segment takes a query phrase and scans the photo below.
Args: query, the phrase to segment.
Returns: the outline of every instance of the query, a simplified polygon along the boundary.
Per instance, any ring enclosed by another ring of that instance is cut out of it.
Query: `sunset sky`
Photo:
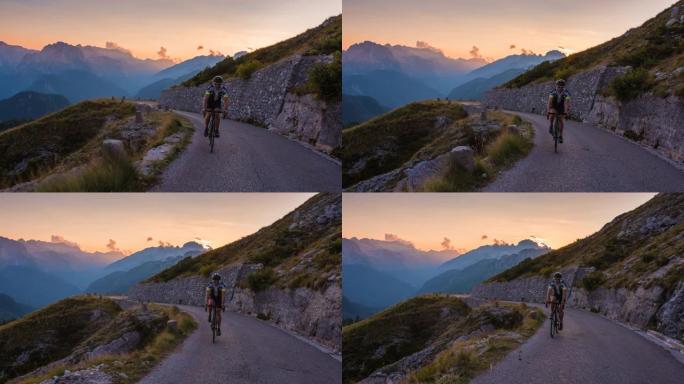
[[[515,242],[533,236],[556,249],[595,232],[619,214],[626,212],[648,201],[655,194],[585,193],[540,193],[520,194],[516,193],[400,194],[343,194],[343,237],[384,239],[387,233],[412,242],[417,248],[425,250],[433,249],[440,250],[445,237],[449,239],[453,248],[469,250],[495,241]]]
[[[15,239],[30,239],[50,241],[53,235],[79,244],[82,249],[89,251],[108,251],[115,247],[128,254],[150,246],[157,246],[159,241],[179,245],[197,238],[214,248],[222,246],[271,224],[297,207],[313,195],[304,193],[243,193],[220,194],[203,193],[163,194],[6,194],[0,194],[0,236]]]
[[[636,27],[673,4],[674,0],[516,0],[344,0],[343,33],[343,46],[346,50],[351,44],[368,40],[376,42],[414,46],[419,39],[443,50],[447,56],[470,58],[474,45],[481,56],[492,60],[525,50],[542,53],[561,47],[565,53],[574,53],[594,46],[622,34],[632,27]]]
[[[138,58],[159,58],[160,47],[166,48],[166,56],[176,59],[188,59],[201,54],[209,54],[209,49],[231,55],[238,51],[261,48],[294,36],[323,22],[326,18],[340,14],[342,9],[341,0],[258,0],[119,0],[115,1],[93,0],[1,0],[0,5],[0,41],[33,49],[39,49],[48,44],[60,41],[69,43],[104,47],[107,42],[112,42],[131,51]]]

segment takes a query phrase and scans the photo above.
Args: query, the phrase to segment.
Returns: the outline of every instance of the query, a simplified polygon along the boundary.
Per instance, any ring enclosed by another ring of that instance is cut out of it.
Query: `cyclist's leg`
[[[563,326],[564,308],[564,307],[565,306],[561,305],[559,307],[559,319],[560,323],[559,328],[560,329],[562,330]]]
[[[212,111],[211,113],[212,109],[208,107],[207,112],[205,112],[204,121],[205,119],[205,127],[204,136],[207,137],[208,135],[208,128],[211,115]]]
[[[216,130],[215,137],[220,137],[219,128],[220,128],[222,113],[221,114],[222,109],[221,108],[217,108],[216,110],[217,112],[215,116],[216,122]]]
[[[559,142],[562,143],[563,141],[563,135],[564,125],[565,115],[561,114],[559,116]]]
[[[218,306],[216,308],[216,316],[217,332],[219,336],[221,333],[221,329],[222,311],[222,307]]]

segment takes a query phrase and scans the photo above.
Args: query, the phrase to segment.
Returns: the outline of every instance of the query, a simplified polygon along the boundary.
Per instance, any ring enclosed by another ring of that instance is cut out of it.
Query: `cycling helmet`
[[[222,84],[223,82],[223,78],[220,76],[215,76],[212,81],[213,83]]]
[[[217,273],[214,273],[212,276],[212,280],[221,280],[221,276]]]
[[[560,79],[556,81],[556,85],[563,86],[565,86],[566,82],[564,79]]]
[[[553,276],[555,277],[553,278],[562,278],[562,274],[559,272],[555,272]]]

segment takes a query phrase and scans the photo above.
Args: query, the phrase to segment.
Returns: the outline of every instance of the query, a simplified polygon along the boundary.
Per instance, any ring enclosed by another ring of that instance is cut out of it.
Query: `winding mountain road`
[[[564,328],[556,338],[550,339],[547,319],[542,326],[531,338],[520,347],[509,354],[489,371],[473,379],[470,384],[573,384],[577,383],[588,384],[681,384],[684,377],[684,364],[678,361],[668,352],[633,331],[595,314],[577,309],[566,309]]]
[[[553,152],[553,138],[548,132],[549,123],[544,116],[510,111],[533,124],[535,130],[534,147],[529,155],[520,161],[512,168],[498,175],[497,179],[483,189],[484,192],[641,192],[649,191],[658,192],[671,192],[684,191],[684,172],[668,162],[639,146],[603,129],[586,124],[567,120],[564,133],[564,144],[559,144],[559,154]]]
[[[191,142],[183,153],[165,170],[160,182],[152,191],[163,192],[339,192],[341,188],[341,166],[334,161],[300,144],[265,129],[244,123],[223,119],[221,125],[221,137],[216,139],[214,153],[210,153],[208,140],[203,136],[204,122],[199,114],[176,111],[176,113],[189,119],[196,128]]]
[[[223,313],[222,332],[215,344],[211,344],[211,331],[204,308],[189,306],[177,306],[182,310],[192,315],[199,324],[198,329],[186,339],[178,349],[158,365],[138,383],[143,384],[178,384],[195,383],[212,384],[216,383],[247,384],[297,383],[306,384],[330,384],[341,383],[342,365],[340,361],[310,344],[275,327],[252,317],[229,311]]]

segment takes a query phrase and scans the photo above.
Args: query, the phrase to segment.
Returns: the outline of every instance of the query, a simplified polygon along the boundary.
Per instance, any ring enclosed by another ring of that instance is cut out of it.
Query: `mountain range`
[[[383,45],[368,41],[350,46],[343,54],[343,92],[345,97],[358,97],[348,103],[356,110],[366,109],[378,112],[365,114],[353,114],[345,119],[345,125],[352,123],[360,123],[381,113],[378,109],[377,104],[393,109],[415,101],[437,98],[464,99],[478,99],[486,91],[507,82],[542,62],[553,61],[563,58],[564,54],[558,51],[550,51],[544,55],[528,54],[518,54],[510,55],[490,63],[481,58],[461,59],[449,58],[440,50],[419,41],[415,47],[387,44]],[[359,99],[363,95],[372,99]]]
[[[0,91],[0,98],[7,98],[19,92],[27,90],[64,95],[71,103],[95,97],[126,96],[133,96],[143,88],[153,83],[170,79],[176,80],[188,78],[206,67],[210,66],[223,59],[223,56],[199,56],[177,64],[169,59],[139,59],[133,56],[131,52],[112,44],[105,48],[91,46],[73,45],[62,42],[47,45],[39,51],[11,45],[0,41],[0,83],[4,84]]]
[[[62,298],[83,292],[114,293],[125,293],[127,288],[188,257],[194,257],[207,250],[197,242],[189,242],[180,247],[163,245],[156,247],[150,247],[127,256],[118,251],[104,252],[89,252],[81,250],[79,246],[58,236],[53,236],[52,241],[24,240],[16,240],[0,237],[0,293],[5,294],[17,301],[38,309]]]
[[[439,251],[425,251],[417,249],[410,242],[388,235],[388,240],[362,239],[355,238],[343,239],[343,292],[347,307],[342,308],[344,312],[354,318],[367,316],[369,307],[378,311],[421,293],[432,292],[467,293],[475,285],[527,259],[533,259],[549,251],[549,247],[529,239],[523,240],[515,244],[502,244],[484,245],[464,253],[451,249]],[[354,312],[359,308],[366,308],[360,312]]]

